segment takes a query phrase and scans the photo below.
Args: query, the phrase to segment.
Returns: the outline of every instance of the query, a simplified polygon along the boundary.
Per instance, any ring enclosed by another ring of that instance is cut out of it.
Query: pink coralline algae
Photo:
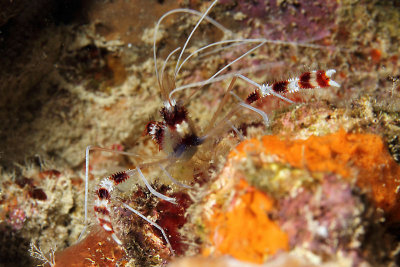
[[[360,196],[354,193],[351,184],[334,175],[326,175],[323,180],[321,186],[311,190],[303,189],[294,197],[287,197],[280,201],[280,207],[279,216],[282,224],[282,228],[289,236],[291,247],[304,247],[316,254],[321,255],[334,255],[339,251],[348,256],[354,257],[353,261],[356,262],[361,260],[358,255],[361,244],[356,233],[357,229],[361,229],[362,220],[357,220],[363,213],[365,207]]]
[[[14,230],[20,230],[22,229],[27,218],[25,212],[21,209],[15,208],[17,209],[13,209],[9,212],[8,217],[6,220],[7,224],[11,226]]]
[[[245,22],[251,19],[255,18],[260,20],[261,26],[253,29],[252,36],[262,36],[266,38],[274,40],[297,41],[304,41],[319,40],[329,35],[335,24],[335,13],[339,6],[337,1],[295,1],[291,4],[290,2],[273,0],[247,1],[243,0],[220,0],[221,4],[230,5],[236,4],[234,12],[241,12],[247,16]]]

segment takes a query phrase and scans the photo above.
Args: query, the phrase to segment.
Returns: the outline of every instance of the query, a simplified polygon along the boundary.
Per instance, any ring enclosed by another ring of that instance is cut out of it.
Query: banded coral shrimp
[[[335,70],[306,72],[296,78],[280,81],[270,84],[261,85],[243,75],[254,69],[236,70],[230,73],[223,73],[232,66],[232,65],[267,43],[284,44],[288,45],[297,43],[256,39],[235,38],[231,32],[208,16],[209,11],[219,2],[215,0],[203,14],[189,9],[178,9],[168,12],[158,21],[154,35],[154,62],[157,79],[164,103],[161,109],[162,121],[151,121],[146,125],[145,133],[151,137],[163,152],[168,155],[156,160],[138,163],[135,168],[112,174],[101,181],[95,192],[94,212],[99,224],[112,238],[116,243],[122,246],[124,243],[116,230],[112,217],[117,208],[113,207],[112,200],[118,200],[114,191],[118,191],[117,185],[122,184],[136,174],[152,194],[165,202],[176,203],[175,199],[168,194],[163,194],[157,191],[149,182],[142,170],[153,168],[159,168],[173,183],[190,190],[190,186],[175,180],[168,168],[179,163],[185,163],[193,158],[198,152],[198,148],[206,143],[216,145],[227,130],[231,128],[237,132],[237,128],[230,122],[239,111],[246,109],[256,112],[262,117],[264,124],[268,125],[269,119],[266,113],[250,104],[270,95],[292,104],[293,101],[281,95],[304,89],[322,88],[339,85],[329,78],[334,74]],[[178,92],[193,87],[213,86],[216,82],[227,79],[232,79],[222,100],[208,124],[203,131],[199,131],[190,117],[186,104],[173,96]],[[176,86],[174,81],[178,78],[183,65],[194,56],[204,51],[208,53],[217,53],[222,49],[231,49],[235,46],[248,46],[254,45],[250,48],[246,48],[245,52],[220,69],[207,79],[202,81]],[[161,68],[158,72],[156,41],[157,30],[164,18],[175,13],[189,13],[199,18],[182,48],[179,47],[170,52]],[[183,59],[183,57],[191,38],[203,20],[205,20],[226,34],[226,39],[205,45],[195,50]],[[85,213],[85,226],[88,220],[88,210],[89,151],[96,150],[117,153],[138,158],[141,158],[136,154],[89,146],[86,150]],[[170,252],[174,253],[167,234],[161,226],[138,211],[123,201],[120,204],[124,211],[134,213],[161,232],[162,238]],[[244,100],[237,96],[233,91],[237,79],[240,79],[247,83],[258,88]],[[166,73],[167,65],[175,54],[180,51],[173,75]],[[232,95],[240,100],[233,104],[231,111],[222,116],[222,110],[229,101]],[[306,44],[304,46],[319,48],[320,47]],[[214,50],[208,51],[215,46]]]

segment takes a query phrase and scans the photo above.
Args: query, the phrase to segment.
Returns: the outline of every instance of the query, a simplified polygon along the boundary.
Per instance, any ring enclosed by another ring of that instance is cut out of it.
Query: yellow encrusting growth
[[[208,222],[210,231],[210,238],[216,252],[216,254],[228,254],[240,260],[257,263],[262,263],[269,255],[273,255],[280,250],[289,250],[288,237],[279,227],[276,223],[269,219],[268,214],[274,207],[272,199],[262,192],[253,187],[249,186],[245,180],[241,180],[237,186],[238,195],[235,196],[227,211],[219,210],[215,212]],[[208,251],[203,254],[208,254]]]
[[[296,168],[305,168],[311,171],[336,173],[347,179],[355,180],[357,185],[369,192],[376,205],[384,210],[391,219],[396,221],[400,221],[400,216],[397,211],[400,206],[400,193],[398,189],[400,186],[400,167],[394,160],[389,153],[381,137],[375,134],[363,133],[348,133],[341,129],[339,132],[323,136],[312,136],[305,140],[286,140],[282,139],[278,136],[264,136],[261,140],[255,139],[246,140],[237,146],[230,154],[227,158],[234,159],[242,159],[254,153],[259,154],[276,156],[279,161],[287,163]]]

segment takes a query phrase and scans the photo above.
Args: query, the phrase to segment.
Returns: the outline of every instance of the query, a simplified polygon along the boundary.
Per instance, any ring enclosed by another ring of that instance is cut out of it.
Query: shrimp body
[[[179,9],[171,11],[162,16],[158,22],[156,28],[153,47],[155,71],[161,95],[164,103],[160,111],[161,119],[157,121],[151,121],[146,124],[144,134],[150,136],[158,146],[159,150],[165,153],[166,157],[159,160],[139,164],[134,167],[136,168],[113,174],[107,177],[103,178],[96,190],[96,198],[94,208],[95,215],[101,227],[121,246],[125,243],[118,237],[112,224],[111,202],[116,186],[135,176],[140,178],[152,195],[176,205],[175,198],[159,193],[152,187],[143,173],[141,169],[160,168],[173,183],[190,190],[192,187],[176,181],[168,171],[171,166],[178,162],[185,162],[191,160],[199,150],[199,146],[210,140],[217,139],[212,145],[219,142],[222,135],[227,133],[226,129],[231,128],[240,135],[241,134],[232,122],[241,110],[246,109],[258,113],[262,118],[265,124],[269,126],[269,119],[265,112],[251,105],[267,96],[273,96],[292,104],[296,103],[282,95],[284,95],[304,90],[332,87],[340,87],[338,83],[332,80],[331,76],[335,73],[335,69],[312,71],[306,72],[297,77],[276,82],[272,84],[259,84],[241,74],[246,72],[238,71],[219,75],[233,64],[269,41],[264,39],[234,39],[221,41],[207,45],[193,52],[185,58],[182,57],[189,40],[201,21],[206,20],[224,32],[229,32],[225,28],[207,16],[208,12],[219,0],[214,0],[207,10],[203,13],[185,9]],[[254,46],[234,60],[230,62],[205,81],[176,86],[175,81],[183,64],[191,57],[207,48],[218,45],[237,44]],[[218,82],[231,77],[232,80],[223,98],[206,128],[199,134],[193,122],[185,105],[172,98],[175,93],[185,89],[200,87]],[[182,49],[179,47],[170,53],[166,59],[159,76],[156,54],[156,33],[159,25],[166,16],[178,12],[182,12],[197,15],[200,19],[192,31]],[[238,78],[257,88],[244,100],[233,92],[235,83]],[[89,155],[89,150],[94,149],[122,154],[130,156],[138,156],[131,153],[88,147],[86,153],[85,221],[87,221],[87,214]],[[121,205],[143,219],[153,226],[160,230],[172,254],[174,252],[167,236],[162,227],[142,214],[126,203],[122,202]],[[175,76],[171,79],[164,71],[169,60],[178,50],[182,50],[176,63]],[[223,117],[221,110],[231,96],[235,97],[236,101],[232,108]],[[209,162],[208,158],[205,162]]]
[[[197,151],[197,147],[204,142],[204,138],[199,137],[197,134],[193,123],[188,116],[188,112],[186,108],[180,104],[167,102],[160,111],[163,121],[151,121],[146,125],[145,134],[149,135],[156,142],[159,147],[159,149],[165,152],[171,160],[176,160],[185,161],[191,159]]]

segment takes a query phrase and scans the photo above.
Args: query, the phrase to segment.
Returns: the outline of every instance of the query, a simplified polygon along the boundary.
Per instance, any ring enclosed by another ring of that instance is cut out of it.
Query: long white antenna
[[[238,61],[244,57],[260,47],[265,44],[265,40],[258,45],[249,50],[231,62],[222,68],[218,71],[212,76],[208,79],[204,81],[197,83],[197,84],[200,85],[205,85],[211,83],[215,81],[224,80],[222,79],[218,79],[222,77],[223,76],[216,78],[216,76],[217,76],[226,69],[230,66]],[[176,88],[170,92],[169,97],[170,98],[172,98],[172,95],[176,92],[184,89],[185,88],[195,87],[192,85],[196,84],[194,83],[189,86],[183,86]]]
[[[159,27],[162,21],[168,16],[172,14],[179,13],[186,13],[194,15],[200,16],[204,15],[200,12],[195,10],[180,8],[182,9],[175,9],[168,12],[163,15],[158,21],[154,32],[153,41],[153,54],[155,70],[157,79],[160,85],[160,81],[157,67],[156,48],[156,40]],[[213,19],[207,16],[203,18],[226,34],[231,35],[232,35],[232,32]]]
[[[92,146],[87,146],[86,150],[85,161],[85,194],[84,213],[84,227],[79,236],[78,241],[80,241],[83,236],[84,232],[85,233],[87,226],[87,210],[88,194],[88,190],[89,164],[89,154],[91,147]]]
[[[176,64],[175,73],[175,77],[176,75],[180,60],[192,36],[200,24],[207,15],[209,12],[218,1],[219,0],[215,0],[208,8],[206,11],[199,20],[195,26],[187,39],[179,56]]]
[[[237,76],[239,74],[254,72],[265,69],[269,66],[279,66],[282,64],[278,62],[278,63],[261,64],[261,65],[254,67],[245,68],[234,72],[230,72],[226,74],[222,75],[219,76],[212,79],[209,79],[184,85],[176,87],[170,94],[169,97],[172,98],[172,95],[179,91],[181,91],[190,88],[200,87],[209,84],[217,82]]]
[[[233,39],[231,40],[226,40],[220,41],[213,43],[209,44],[198,49],[193,52],[187,57],[183,60],[181,64],[177,70],[176,74],[177,76],[179,72],[182,67],[191,57],[200,52],[211,47],[223,44],[235,43],[239,43],[235,45],[239,45],[257,42],[259,43],[263,41],[262,39]]]
[[[163,64],[161,71],[161,85],[163,89],[164,83],[164,72],[167,64],[171,56],[175,53],[180,49],[182,48],[178,47],[169,54]],[[163,101],[165,101],[168,99],[163,99]]]

